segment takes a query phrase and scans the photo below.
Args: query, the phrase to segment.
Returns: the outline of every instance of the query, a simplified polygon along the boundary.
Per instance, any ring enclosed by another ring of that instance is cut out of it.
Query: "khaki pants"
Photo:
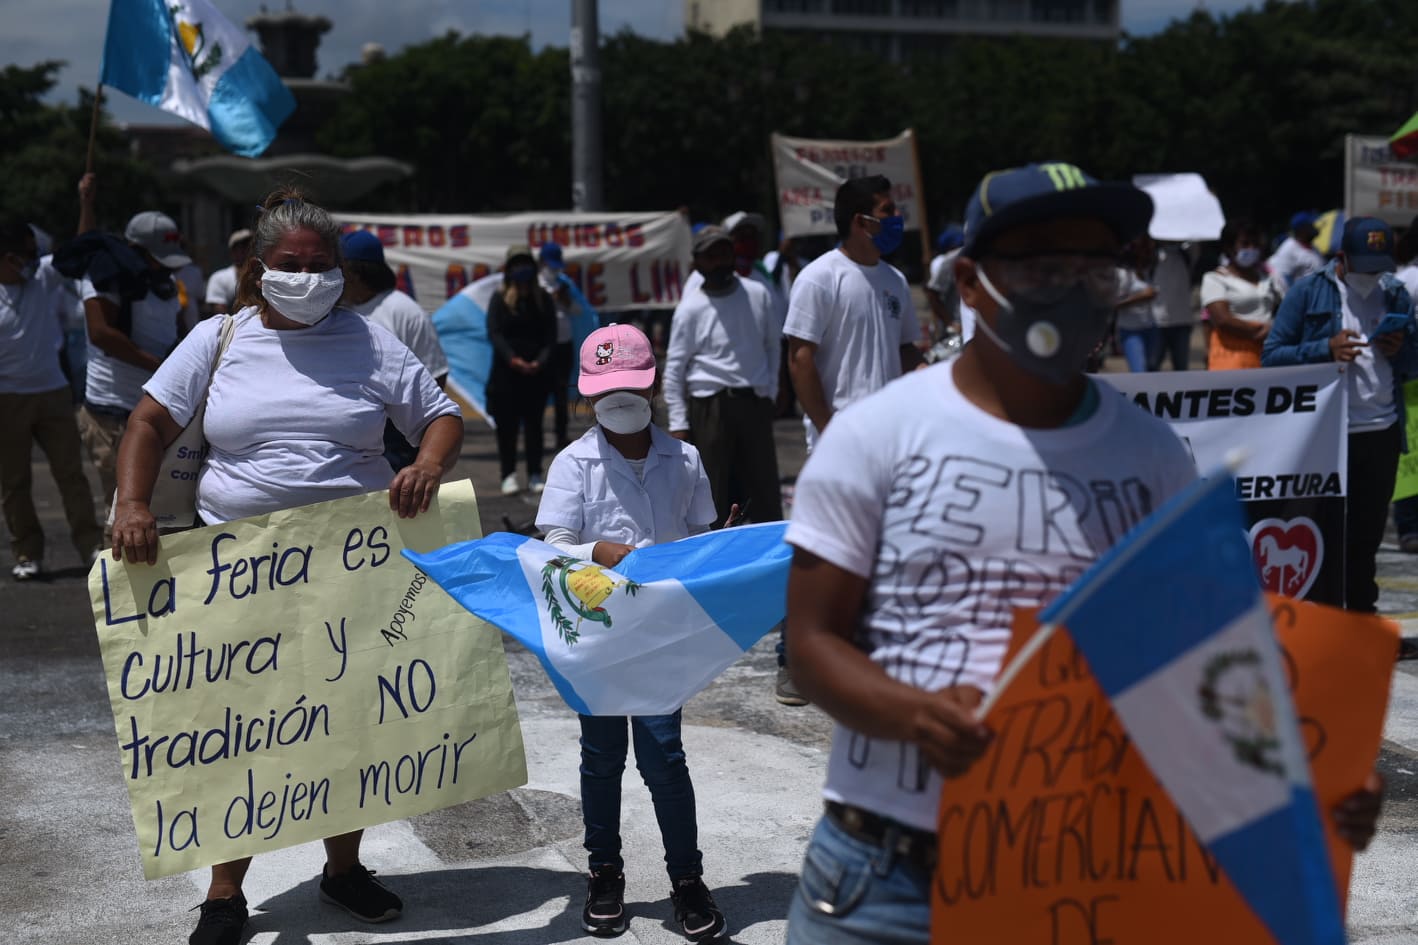
[[[102,520],[107,522],[116,488],[116,462],[119,445],[126,429],[127,416],[120,416],[84,405],[78,412],[78,427],[85,447],[99,475],[104,508]],[[105,544],[111,535],[106,524],[103,530]]]
[[[71,538],[85,566],[92,552],[102,546],[103,536],[95,518],[94,501],[83,469],[79,437],[68,386],[51,391],[34,394],[0,394],[0,502],[11,537],[11,549],[16,558],[42,559],[46,540],[32,500],[32,447],[37,442],[47,458],[52,475],[60,491]]]

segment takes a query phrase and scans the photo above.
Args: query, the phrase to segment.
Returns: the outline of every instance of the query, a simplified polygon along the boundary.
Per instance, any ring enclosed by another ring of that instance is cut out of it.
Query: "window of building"
[[[908,17],[943,19],[955,19],[959,13],[959,5],[957,0],[901,0],[900,15]]]
[[[892,12],[893,0],[831,0],[831,12],[835,14],[858,16],[890,16]]]
[[[812,14],[821,13],[824,0],[764,0],[763,7],[765,12],[797,14]]]

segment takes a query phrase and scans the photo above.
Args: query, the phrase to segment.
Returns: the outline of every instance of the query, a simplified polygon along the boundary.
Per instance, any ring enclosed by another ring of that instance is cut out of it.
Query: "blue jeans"
[[[1156,349],[1160,346],[1161,332],[1156,326],[1143,329],[1118,329],[1120,345],[1130,371],[1134,373],[1142,373],[1148,371]]]
[[[1164,326],[1160,328],[1160,341],[1155,348],[1148,370],[1160,370],[1164,357],[1170,359],[1173,371],[1186,371],[1189,367],[1190,344],[1194,326],[1189,324]]]
[[[931,875],[904,861],[896,853],[860,841],[846,834],[826,816],[818,822],[807,849],[798,886],[789,909],[786,945],[929,945]]]
[[[629,728],[634,742],[636,765],[651,795],[664,846],[667,870],[672,880],[702,875],[702,855],[697,846],[697,819],[694,793],[681,741],[681,710],[670,715],[631,717]],[[589,866],[592,871],[605,867],[623,870],[620,833],[621,781],[628,750],[626,716],[581,716],[581,795]]]

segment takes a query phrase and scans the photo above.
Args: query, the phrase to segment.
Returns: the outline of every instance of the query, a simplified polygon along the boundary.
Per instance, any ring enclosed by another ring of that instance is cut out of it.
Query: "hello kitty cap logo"
[[[656,362],[648,339],[636,326],[625,324],[612,324],[592,332],[581,345],[578,390],[584,396],[590,397],[614,390],[641,390],[651,387],[655,382]]]

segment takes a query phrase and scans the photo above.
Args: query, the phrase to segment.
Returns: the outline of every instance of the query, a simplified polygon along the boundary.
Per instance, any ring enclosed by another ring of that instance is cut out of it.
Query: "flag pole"
[[[89,131],[85,173],[92,173],[94,169],[94,164],[96,140],[96,133],[100,116],[100,108],[102,89],[101,79],[96,88],[91,116],[91,122]]]

